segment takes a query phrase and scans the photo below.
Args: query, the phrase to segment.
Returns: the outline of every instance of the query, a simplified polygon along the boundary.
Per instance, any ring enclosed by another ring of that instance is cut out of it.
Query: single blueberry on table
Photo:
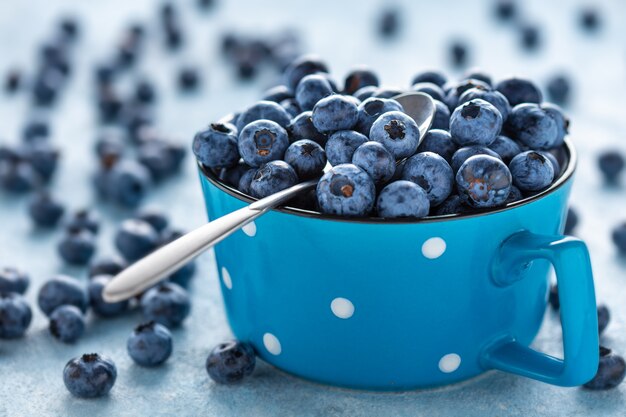
[[[107,283],[112,279],[112,275],[100,274],[92,278],[89,283],[87,289],[92,310],[98,315],[102,317],[111,317],[116,316],[124,312],[128,309],[128,301],[124,300],[119,302],[110,303],[105,301],[102,295],[103,290]]]
[[[130,262],[135,261],[147,255],[159,246],[159,235],[149,222],[137,219],[126,219],[120,226],[115,235],[114,240],[115,246],[123,257]]]
[[[52,336],[64,343],[74,343],[81,337],[85,329],[85,320],[81,311],[76,307],[72,305],[62,305],[55,309],[50,316],[49,326],[49,330]]]
[[[622,382],[626,374],[626,362],[623,357],[616,354],[610,349],[600,346],[599,349],[599,366],[596,374],[593,379],[583,385],[584,388],[592,390],[605,390],[614,388]]]
[[[28,142],[39,140],[47,139],[50,135],[50,128],[49,124],[45,119],[41,118],[35,118],[28,121],[22,130],[22,137],[23,141]]]
[[[255,173],[250,184],[250,189],[252,196],[259,198],[263,198],[290,187],[294,185],[298,182],[298,176],[294,168],[285,161],[275,160],[262,165]]]
[[[446,104],[438,100],[434,100],[435,106],[435,113],[432,120],[431,129],[435,129],[448,130],[449,126],[451,113]]]
[[[312,111],[305,111],[294,117],[294,118],[287,128],[291,142],[302,139],[308,139],[314,141],[322,146],[326,144],[327,139],[328,139],[326,135],[318,131],[313,124],[312,119]]]
[[[565,225],[564,230],[564,234],[569,235],[571,235],[575,229],[579,222],[579,217],[576,210],[572,207],[569,207],[567,212]]]
[[[558,146],[561,138],[560,132],[556,119],[538,105],[530,103],[516,105],[512,110],[506,125],[506,129],[512,136],[523,144],[533,149],[539,150],[548,149]]]
[[[149,81],[144,79],[145,80],[140,80],[136,86],[135,91],[135,100],[140,103],[149,104],[154,102],[157,98],[157,94],[155,86]]]
[[[126,262],[122,259],[118,257],[107,257],[105,258],[97,259],[90,264],[88,271],[88,276],[92,278],[99,275],[116,275],[123,270],[128,266]]]
[[[354,152],[360,146],[368,141],[368,137],[356,131],[348,130],[334,132],[327,140],[325,147],[326,156],[330,164],[334,166],[347,163],[351,163]]]
[[[304,55],[291,62],[285,70],[283,74],[285,80],[285,84],[292,90],[295,90],[298,84],[303,77],[310,74],[321,73],[329,73],[328,68],[325,62],[318,57],[313,55]]]
[[[253,167],[258,167],[267,162],[282,159],[286,150],[289,145],[288,135],[285,129],[273,121],[267,120],[258,120],[247,125],[240,133],[238,144],[239,152],[246,163]]]
[[[38,173],[33,169],[32,165],[26,162],[9,162],[5,163],[0,163],[0,187],[7,191],[14,193],[22,193],[27,192],[37,187],[42,181],[42,180]]]
[[[549,98],[552,102],[563,105],[568,103],[570,99],[571,91],[571,84],[570,80],[567,76],[560,74],[554,76],[547,81],[546,89]]]
[[[411,181],[400,180],[387,184],[380,192],[376,203],[378,216],[385,218],[391,218],[408,217],[421,218],[428,215],[430,208],[430,201],[425,191],[418,185]]]
[[[497,158],[491,156],[481,155],[477,155],[471,157],[464,162],[459,169],[456,175],[456,183],[459,194],[468,205],[478,208],[496,207],[506,203],[512,183],[511,173],[505,164]]]
[[[179,326],[188,315],[191,308],[191,302],[188,294],[183,288],[176,284],[171,282],[162,282],[144,292],[140,302],[143,316],[146,320],[157,322],[169,328],[173,328]]]
[[[556,284],[551,284],[549,290],[548,297],[548,301],[551,307],[555,310],[559,310],[560,308],[560,302],[558,294],[558,285]]]
[[[32,319],[32,312],[29,305],[21,294],[9,292],[0,292],[0,339],[10,339],[22,337],[29,326]]]
[[[263,94],[262,101],[270,101],[274,102],[279,103],[284,100],[294,98],[293,90],[292,92],[287,86],[279,84],[266,90]]]
[[[179,89],[183,91],[192,91],[197,89],[200,84],[201,80],[199,72],[196,68],[192,67],[184,67],[179,70],[178,75],[177,81]]]
[[[509,164],[509,168],[512,176],[514,185],[523,191],[538,191],[547,188],[552,182],[554,178],[554,168],[552,162],[541,153],[533,151],[527,151],[519,154],[513,158]]]
[[[451,161],[451,166],[454,172],[456,173],[464,162],[469,158],[473,156],[480,155],[485,155],[494,157],[500,159],[500,156],[494,151],[489,148],[480,146],[470,146],[458,149],[453,155]]]
[[[494,7],[496,17],[504,21],[512,20],[516,16],[518,12],[517,7],[517,0],[497,0],[495,4],[495,9]]]
[[[205,165],[211,168],[220,168],[231,167],[237,164],[239,160],[237,129],[229,123],[211,123],[208,128],[197,133],[193,138],[192,149],[197,159]]]
[[[304,180],[319,177],[322,173],[327,161],[324,149],[314,141],[306,139],[302,139],[292,143],[287,149],[284,156],[284,161],[290,165],[295,171],[300,180]]]
[[[56,171],[60,157],[60,151],[52,144],[46,141],[37,141],[26,146],[26,160],[29,162],[33,169],[43,181],[50,181],[50,180]]]
[[[512,77],[500,81],[495,85],[495,89],[502,93],[506,98],[511,106],[516,106],[523,103],[542,103],[542,95],[540,90],[532,81],[525,79],[516,77]]]
[[[190,280],[194,275],[196,271],[196,264],[194,261],[190,261],[168,276],[168,280],[186,289],[189,285]]]
[[[446,130],[434,129],[430,129],[422,140],[417,150],[418,153],[427,152],[432,152],[444,158],[449,164],[452,160],[452,157],[457,150],[458,149],[456,145],[453,141],[450,134]]]
[[[610,320],[610,312],[607,306],[605,305],[598,305],[597,308],[598,326],[598,330],[599,334],[602,334],[608,325]]]
[[[90,230],[75,228],[68,228],[65,235],[60,241],[57,248],[60,256],[66,262],[73,265],[85,265],[90,261],[94,254],[96,249],[96,240],[94,235]]]
[[[364,87],[371,86],[377,87],[379,84],[379,79],[376,73],[368,67],[360,66],[349,71],[345,79],[343,94],[353,94]]]
[[[601,26],[602,18],[598,9],[592,6],[588,6],[580,11],[579,18],[579,23],[581,28],[589,32],[593,32],[598,30]]]
[[[445,99],[445,94],[441,87],[435,84],[427,82],[423,82],[415,84],[411,87],[412,91],[418,92],[422,92],[428,95],[435,100],[442,101]]]
[[[451,194],[445,201],[435,208],[433,214],[439,216],[445,215],[460,214],[467,213],[472,209],[466,205],[462,198],[457,194]]]
[[[6,266],[1,268],[0,269],[0,293],[7,293],[12,292],[20,294],[24,294],[26,291],[30,283],[30,276],[25,272],[16,268]]]
[[[478,145],[487,146],[491,144],[499,134],[501,130],[503,121],[500,112],[490,103],[481,99],[473,99],[458,106],[451,115],[450,122],[450,132],[453,140],[460,146],[465,146]]]
[[[469,47],[465,42],[460,40],[456,40],[451,43],[449,47],[449,55],[451,64],[456,67],[461,67],[466,65],[468,61],[469,57]]]
[[[306,76],[301,79],[295,91],[295,97],[298,104],[302,110],[312,110],[316,103],[323,98],[333,94],[333,89],[327,78],[320,74],[312,74]]]
[[[424,152],[411,156],[406,162],[403,168],[402,175],[402,179],[413,182],[421,187],[426,192],[432,208],[442,203],[452,192],[454,183],[454,174],[452,169],[445,159],[436,153],[428,152]]]
[[[396,160],[407,158],[415,153],[419,144],[420,136],[420,132],[416,123],[412,118],[404,113],[397,111],[391,111],[382,114],[372,125],[370,132],[370,140],[379,142],[390,151]]]
[[[132,208],[137,207],[143,200],[151,183],[151,174],[149,170],[137,161],[129,160],[123,160],[114,165],[110,171],[106,171],[99,184],[96,184],[101,195],[105,198],[121,206]]]
[[[106,356],[95,353],[80,356],[70,360],[65,366],[63,373],[63,377],[64,383],[69,392],[76,397],[87,398],[99,397],[108,394],[115,382],[117,377],[117,370],[113,361]]]
[[[507,120],[511,109],[507,99],[497,90],[486,89],[478,85],[477,87],[469,89],[459,96],[458,105],[477,99],[481,99],[488,102],[498,109],[502,117],[503,122]]]
[[[43,313],[48,316],[58,307],[62,305],[73,305],[80,309],[84,314],[89,304],[89,300],[87,292],[78,280],[64,275],[57,275],[46,282],[40,289],[38,295],[38,304]]]
[[[98,233],[100,224],[100,220],[99,216],[95,210],[85,209],[80,209],[73,213],[68,220],[66,224],[66,229],[85,229],[90,231],[94,234]]]
[[[222,384],[232,384],[237,383],[253,373],[256,362],[256,358],[254,350],[250,344],[234,340],[222,343],[214,347],[207,358],[205,366],[210,377],[216,382]]]
[[[603,151],[598,157],[598,166],[606,182],[611,184],[616,183],[621,173],[626,165],[626,162],[623,155],[617,150],[612,149],[612,150]]]
[[[404,110],[400,103],[395,100],[382,98],[373,97],[365,100],[358,106],[358,121],[355,129],[366,136],[370,134],[371,127],[381,114],[391,111],[399,111],[403,112]]]
[[[417,84],[423,82],[427,82],[432,83],[440,87],[444,86],[448,80],[446,76],[441,72],[437,70],[426,70],[415,75],[411,81],[411,85]]]
[[[312,120],[313,124],[317,130],[323,133],[328,133],[336,131],[352,129],[356,124],[358,120],[358,105],[355,100],[349,97],[335,94],[324,98],[317,102],[312,111]]]
[[[242,111],[237,119],[236,126],[238,132],[241,132],[249,124],[255,121],[262,120],[269,120],[274,122],[284,128],[291,122],[291,117],[285,109],[277,103],[269,101],[260,101]]]
[[[522,152],[522,150],[518,144],[514,141],[506,136],[500,135],[489,145],[489,149],[490,149],[498,154],[503,161],[508,164],[516,155]]]
[[[622,223],[613,229],[612,234],[612,239],[617,248],[621,255],[626,255],[626,223]]]
[[[396,168],[396,164],[394,156],[380,143],[372,141],[368,141],[357,148],[354,153],[352,159],[352,163],[366,172],[367,172],[375,183],[379,184],[388,182],[393,176]]]
[[[32,199],[29,205],[28,210],[29,215],[35,225],[41,227],[54,227],[59,222],[65,211],[65,207],[48,192],[40,192]]]
[[[525,49],[529,50],[533,50],[537,49],[540,45],[541,41],[541,32],[540,27],[534,24],[529,23],[525,23],[518,28],[519,32],[521,46]]]
[[[136,213],[135,217],[148,223],[159,233],[163,231],[169,224],[169,219],[167,214],[162,210],[155,207],[149,207],[140,210]]]
[[[373,208],[376,195],[375,185],[369,174],[353,164],[340,164],[332,168],[324,174],[318,183],[316,190],[317,199],[320,209],[323,213],[348,216],[361,216],[369,214]]]
[[[127,341],[127,351],[130,357],[138,364],[142,366],[156,366],[165,362],[171,355],[173,348],[173,343],[171,334],[167,327],[153,321],[150,321],[139,325],[132,332]]]

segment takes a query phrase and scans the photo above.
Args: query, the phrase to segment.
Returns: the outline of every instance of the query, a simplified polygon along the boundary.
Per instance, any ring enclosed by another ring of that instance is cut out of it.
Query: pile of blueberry
[[[475,71],[458,81],[451,81],[440,72],[432,71],[416,74],[409,88],[381,87],[376,73],[365,67],[354,69],[347,76],[341,90],[329,74],[327,64],[316,57],[304,56],[294,61],[284,72],[284,84],[271,88],[260,101],[222,122],[214,123],[194,136],[193,150],[199,162],[216,174],[225,183],[254,198],[262,198],[302,181],[320,178],[315,193],[292,204],[301,208],[339,216],[419,217],[463,213],[499,207],[546,190],[558,177],[562,168],[554,155],[567,134],[569,122],[558,106],[542,102],[542,93],[532,81],[520,78],[507,78],[496,83],[486,74]],[[432,127],[422,139],[416,123],[393,97],[408,91],[424,92],[434,98],[436,110]],[[324,173],[327,162],[333,167]]]

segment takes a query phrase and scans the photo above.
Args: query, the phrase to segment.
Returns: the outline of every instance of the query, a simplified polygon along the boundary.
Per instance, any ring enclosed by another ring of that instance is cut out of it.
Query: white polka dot
[[[422,246],[422,252],[423,256],[429,259],[435,259],[441,256],[445,252],[446,248],[446,242],[442,238],[438,237],[434,237],[425,241]]]
[[[254,237],[256,234],[257,230],[256,225],[254,221],[251,222],[242,227],[243,232],[248,236],[250,237]]]
[[[232,289],[232,280],[230,275],[228,271],[224,266],[221,270],[222,280],[224,284],[229,290]]]
[[[438,365],[440,370],[445,373],[449,373],[453,372],[459,368],[461,361],[461,359],[459,355],[455,353],[451,353],[443,356],[440,360]]]
[[[354,306],[352,302],[345,298],[340,297],[333,299],[330,305],[333,314],[339,318],[343,319],[347,319],[351,317],[354,313]]]
[[[280,342],[275,335],[266,332],[263,336],[263,343],[268,352],[274,355],[278,355],[281,353],[282,349]]]

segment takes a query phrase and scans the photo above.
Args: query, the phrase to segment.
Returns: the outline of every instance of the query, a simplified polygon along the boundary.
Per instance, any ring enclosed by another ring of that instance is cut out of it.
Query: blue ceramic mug
[[[251,342],[261,358],[285,371],[318,382],[361,389],[398,390],[435,386],[465,380],[491,369],[498,369],[557,385],[570,386],[583,384],[594,376],[598,366],[598,332],[593,280],[587,248],[582,241],[561,235],[577,158],[569,140],[556,155],[564,169],[552,187],[534,196],[484,214],[443,216],[419,220],[391,221],[337,218],[293,208],[283,208],[271,211],[217,245],[215,251],[228,320],[236,338]],[[563,333],[564,359],[559,359],[528,348],[539,329],[547,306],[549,264],[553,264],[558,281]],[[252,202],[247,196],[219,182],[212,173],[201,169],[201,181],[210,219],[222,216]]]

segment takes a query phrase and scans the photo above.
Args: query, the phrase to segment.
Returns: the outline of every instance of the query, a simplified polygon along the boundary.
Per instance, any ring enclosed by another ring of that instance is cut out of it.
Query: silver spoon
[[[172,273],[200,254],[258,217],[302,193],[315,187],[319,180],[315,179],[301,183],[259,200],[247,206],[212,221],[188,233],[174,241],[162,247],[126,268],[111,280],[104,288],[103,295],[106,302],[118,302],[135,296]],[[435,106],[431,97],[426,94],[418,92],[410,92],[393,97],[403,106],[405,112],[416,121],[420,132],[420,139],[424,137],[431,125],[435,110]],[[331,166],[327,165],[326,172]]]

